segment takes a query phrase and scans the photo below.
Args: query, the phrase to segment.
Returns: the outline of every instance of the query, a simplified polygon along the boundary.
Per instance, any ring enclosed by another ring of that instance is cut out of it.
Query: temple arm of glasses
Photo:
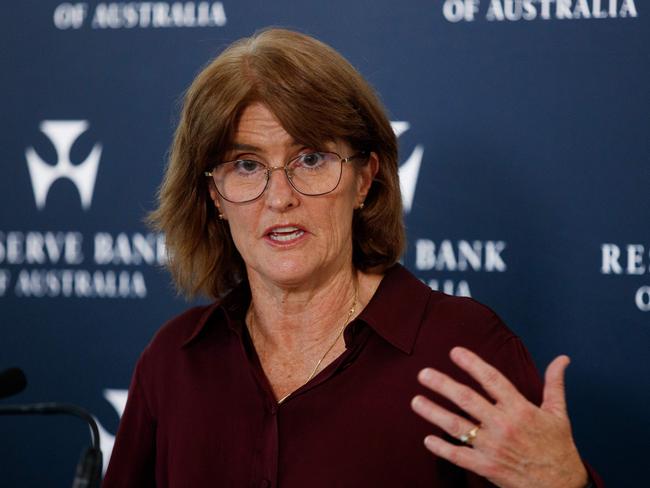
[[[342,158],[341,160],[344,164],[352,160],[360,158],[367,158],[370,154],[366,151],[362,151],[346,158]]]

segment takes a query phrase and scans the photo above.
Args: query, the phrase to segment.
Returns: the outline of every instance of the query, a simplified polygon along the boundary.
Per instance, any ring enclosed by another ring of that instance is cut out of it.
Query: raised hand
[[[419,383],[450,400],[472,417],[480,421],[479,426],[420,395],[414,397],[411,403],[414,412],[466,444],[459,447],[432,434],[424,439],[425,447],[438,456],[488,479],[493,483],[504,488],[519,487],[583,488],[588,482],[588,476],[573,440],[566,405],[564,387],[564,372],[570,361],[567,356],[559,356],[550,363],[546,371],[542,405],[538,407],[529,401],[496,369],[467,349],[456,347],[450,351],[451,360],[472,376],[496,403],[494,403],[469,387],[432,368],[424,368],[418,375]]]

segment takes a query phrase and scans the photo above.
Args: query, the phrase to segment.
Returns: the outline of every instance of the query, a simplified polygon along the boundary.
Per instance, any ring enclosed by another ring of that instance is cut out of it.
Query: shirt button
[[[270,481],[266,479],[263,479],[260,484],[260,487],[263,488],[269,488],[271,485]]]

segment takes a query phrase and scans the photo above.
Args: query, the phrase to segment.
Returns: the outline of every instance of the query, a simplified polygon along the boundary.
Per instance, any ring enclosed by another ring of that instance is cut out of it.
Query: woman
[[[274,28],[233,44],[200,73],[187,92],[153,223],[167,235],[171,270],[179,289],[191,296],[201,293],[217,299],[213,305],[191,309],[163,326],[138,361],[104,486],[279,486],[283,487],[436,486],[513,486],[584,487],[590,478],[574,446],[564,403],[562,378],[568,359],[562,355],[549,366],[544,389],[525,348],[492,311],[473,301],[433,292],[397,263],[404,244],[395,137],[377,96],[351,65],[330,47],[302,34]]]

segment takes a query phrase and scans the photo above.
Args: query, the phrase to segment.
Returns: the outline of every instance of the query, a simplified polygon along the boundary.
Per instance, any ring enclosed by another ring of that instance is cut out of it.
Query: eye
[[[301,167],[307,169],[318,169],[327,163],[328,163],[331,158],[331,153],[314,152],[301,155],[295,159],[291,166],[295,168]]]
[[[264,165],[258,161],[250,160],[238,160],[232,162],[232,166],[236,174],[244,176],[253,175],[260,172],[264,171]]]

